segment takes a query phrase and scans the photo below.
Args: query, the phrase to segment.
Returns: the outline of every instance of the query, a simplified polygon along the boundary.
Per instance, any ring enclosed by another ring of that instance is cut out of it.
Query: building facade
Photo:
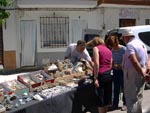
[[[0,42],[3,46],[2,47],[3,54],[1,64],[3,64],[5,68],[9,69],[18,68],[24,66],[41,66],[45,65],[48,61],[64,60],[64,55],[66,48],[69,43],[74,43],[78,40],[83,38],[83,30],[88,29],[96,29],[102,31],[101,36],[104,37],[108,30],[124,26],[141,25],[150,24],[150,11],[149,4],[144,5],[126,4],[120,4],[104,3],[108,0],[101,2],[102,1],[97,2],[96,0],[79,0],[68,2],[71,0],[50,0],[52,1],[46,0],[41,1],[35,0],[17,0],[14,8],[10,8],[11,15],[3,26],[1,32],[2,41]]]

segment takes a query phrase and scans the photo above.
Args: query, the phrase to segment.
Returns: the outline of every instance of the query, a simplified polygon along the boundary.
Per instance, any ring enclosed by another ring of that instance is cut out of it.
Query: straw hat
[[[134,36],[134,34],[132,30],[130,29],[122,29],[122,36]]]

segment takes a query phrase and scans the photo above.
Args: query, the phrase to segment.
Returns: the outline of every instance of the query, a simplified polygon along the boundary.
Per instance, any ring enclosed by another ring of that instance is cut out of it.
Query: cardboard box
[[[54,82],[54,78],[51,77],[46,73],[42,70],[39,71],[31,72],[27,74],[22,75],[18,75],[17,79],[29,88],[30,91],[33,91],[45,89],[52,86],[53,82]]]
[[[1,84],[4,89],[4,94],[10,95],[14,93],[17,94],[22,94],[22,93],[25,89],[28,93],[29,89],[30,88],[28,88],[23,84],[20,82],[16,80],[12,80],[10,81],[9,81],[1,83]]]

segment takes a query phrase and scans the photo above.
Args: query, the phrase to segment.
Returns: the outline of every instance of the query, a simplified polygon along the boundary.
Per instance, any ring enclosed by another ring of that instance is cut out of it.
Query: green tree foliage
[[[3,24],[10,15],[10,14],[6,9],[6,7],[11,5],[12,4],[12,0],[0,0],[0,26]]]

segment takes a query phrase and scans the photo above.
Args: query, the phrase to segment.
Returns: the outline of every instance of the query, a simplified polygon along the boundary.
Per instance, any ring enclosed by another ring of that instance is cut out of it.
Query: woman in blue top
[[[113,72],[113,80],[114,86],[114,90],[113,94],[114,92],[113,104],[110,108],[110,110],[113,110],[118,109],[119,99],[120,91],[121,89],[124,93],[123,88],[124,90],[123,85],[123,73],[122,66],[123,56],[125,52],[126,48],[126,47],[120,44],[119,43],[118,36],[116,35],[112,35],[109,37],[108,38],[106,42],[109,48],[111,48],[113,60],[112,68]],[[123,97],[122,99],[123,103],[123,107],[120,109],[123,111],[127,110],[126,109],[126,104],[124,94],[123,92]]]

